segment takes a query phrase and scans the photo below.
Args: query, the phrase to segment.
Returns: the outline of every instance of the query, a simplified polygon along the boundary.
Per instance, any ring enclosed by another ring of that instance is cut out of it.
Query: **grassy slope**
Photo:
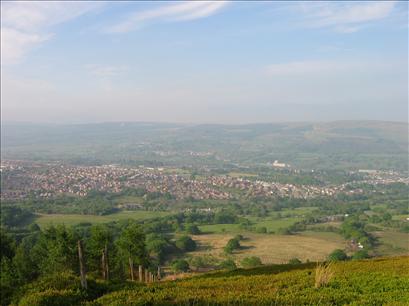
[[[318,289],[314,288],[314,263],[293,266],[287,265],[262,267],[248,270],[240,270],[229,272],[218,272],[182,280],[152,284],[127,290],[122,290],[108,294],[90,303],[90,305],[221,305],[382,305],[407,305],[409,301],[409,257],[390,258],[336,263],[333,268],[335,274],[329,285]]]

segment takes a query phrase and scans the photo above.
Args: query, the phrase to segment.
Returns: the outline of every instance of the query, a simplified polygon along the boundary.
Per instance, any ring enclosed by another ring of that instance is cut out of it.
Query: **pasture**
[[[236,261],[240,261],[243,257],[256,256],[260,258],[264,264],[275,264],[286,263],[292,258],[296,257],[303,261],[317,261],[324,260],[329,253],[338,248],[343,249],[345,246],[345,240],[340,236],[333,233],[325,233],[325,235],[319,235],[313,232],[307,232],[302,235],[271,235],[251,233],[242,233],[246,239],[240,241],[242,248],[233,252],[232,256]],[[193,239],[198,243],[199,247],[197,251],[188,253],[193,256],[211,255],[221,259],[226,257],[223,250],[229,239],[235,236],[231,233],[229,234],[207,234],[193,236]]]

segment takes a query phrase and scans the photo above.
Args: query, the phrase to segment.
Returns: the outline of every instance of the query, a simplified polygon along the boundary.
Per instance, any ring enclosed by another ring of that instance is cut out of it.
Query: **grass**
[[[139,220],[152,218],[156,217],[160,217],[169,214],[168,212],[148,211],[122,211],[117,213],[102,216],[88,215],[66,214],[39,214],[34,222],[38,224],[42,228],[52,224],[55,225],[60,224],[64,224],[68,226],[75,225],[81,223],[92,223],[94,224],[131,219]]]
[[[333,263],[331,270],[324,273],[326,286],[315,287],[315,263],[295,265],[269,266],[246,270],[240,269],[235,271],[211,273],[191,278],[145,285],[135,285],[134,287],[109,293],[89,303],[88,305],[179,305],[356,305],[406,305],[409,301],[409,261],[407,257]]]
[[[325,259],[329,253],[336,249],[345,247],[345,243],[341,236],[334,233],[323,233],[322,237],[318,233],[312,232],[308,232],[301,235],[270,235],[250,233],[242,233],[246,239],[240,242],[243,248],[232,253],[232,257],[238,262],[245,257],[254,256],[260,257],[263,263],[268,264],[276,264],[287,263],[290,259],[295,257],[303,261],[311,260],[312,261],[319,261]],[[229,239],[231,239],[236,234],[230,233],[228,234],[210,234],[193,236],[194,240],[199,243],[199,249],[191,254],[195,256],[210,255],[220,259],[226,258],[223,249]]]
[[[301,220],[301,218],[294,217],[290,218],[286,218],[274,219],[264,218],[250,217],[249,220],[254,223],[253,227],[257,228],[264,227],[266,228],[268,232],[276,232],[281,228],[286,228]]]
[[[399,232],[387,230],[383,231],[377,232],[373,232],[378,239],[380,243],[375,249],[376,254],[381,256],[400,255],[409,254],[409,235],[406,233]]]
[[[315,270],[315,288],[319,288],[328,285],[330,281],[333,277],[334,276],[334,272],[332,267],[333,263],[327,263],[329,264],[320,263],[322,264],[318,264]]]

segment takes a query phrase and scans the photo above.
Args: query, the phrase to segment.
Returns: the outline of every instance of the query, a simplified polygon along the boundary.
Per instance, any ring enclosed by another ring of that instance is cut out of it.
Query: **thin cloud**
[[[114,33],[123,33],[135,30],[149,23],[168,21],[169,22],[184,21],[198,19],[207,17],[217,13],[229,3],[226,1],[185,1],[187,2],[161,6],[150,10],[138,11],[130,15],[126,20],[107,28],[105,32]]]
[[[338,32],[345,33],[352,33],[358,31],[366,25],[383,19],[389,16],[395,8],[395,1],[375,1],[373,2],[352,2],[336,3],[332,2],[306,3],[302,3],[296,7],[296,11],[302,13],[305,17],[304,22],[308,27],[319,28],[330,28]]]
[[[122,66],[102,65],[86,65],[85,67],[91,75],[101,78],[109,78],[117,76],[129,70],[127,66]]]
[[[101,3],[79,2],[35,1],[31,2],[27,1],[12,1],[8,2],[1,2],[1,54],[2,52],[1,65],[13,64],[18,62],[33,48],[50,39],[54,35],[49,31],[52,26],[66,22],[97,8],[101,6]]]

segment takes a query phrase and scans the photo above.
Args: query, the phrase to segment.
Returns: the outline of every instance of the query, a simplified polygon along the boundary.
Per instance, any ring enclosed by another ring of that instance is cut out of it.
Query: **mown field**
[[[315,288],[314,284],[316,264],[287,265],[267,266],[246,270],[212,273],[188,279],[136,286],[127,290],[121,290],[107,294],[86,304],[90,306],[127,305],[361,305],[409,305],[409,257],[398,257],[358,261],[338,262],[332,266],[333,277],[326,286]]]
[[[55,225],[60,224],[64,224],[68,226],[75,225],[82,223],[91,223],[93,224],[124,220],[130,219],[137,220],[147,219],[157,217],[161,217],[169,214],[168,212],[152,211],[120,211],[120,212],[108,215],[101,216],[89,215],[67,214],[38,214],[35,222],[42,228],[52,224]]]
[[[345,241],[341,236],[334,233],[324,233],[306,232],[301,235],[277,235],[246,233],[242,232],[245,239],[240,242],[242,249],[235,251],[229,256],[238,262],[245,257],[252,256],[260,257],[261,261],[265,264],[279,264],[286,263],[292,258],[298,258],[304,262],[308,260],[313,261],[319,261],[324,259],[335,249],[343,249],[345,246]],[[198,251],[188,253],[193,256],[197,256],[210,255],[220,259],[226,257],[223,250],[229,239],[235,236],[231,234],[210,234],[206,235],[197,235],[192,237],[199,245]]]

